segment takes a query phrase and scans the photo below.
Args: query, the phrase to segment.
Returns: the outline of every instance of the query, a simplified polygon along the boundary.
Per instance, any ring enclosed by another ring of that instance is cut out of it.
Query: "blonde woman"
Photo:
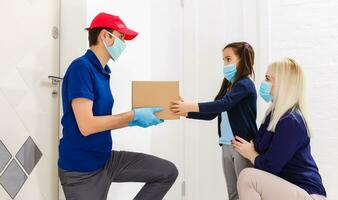
[[[326,192],[317,166],[311,154],[310,141],[310,130],[304,102],[304,79],[302,69],[294,59],[287,58],[272,63],[269,67],[266,76],[266,80],[262,82],[260,90],[261,97],[267,102],[272,102],[266,113],[266,116],[259,130],[258,136],[254,142],[248,142],[239,137],[232,141],[234,148],[244,157],[248,159],[254,164],[254,168],[248,168],[243,170],[240,175],[237,185],[240,200],[322,200],[326,199]]]

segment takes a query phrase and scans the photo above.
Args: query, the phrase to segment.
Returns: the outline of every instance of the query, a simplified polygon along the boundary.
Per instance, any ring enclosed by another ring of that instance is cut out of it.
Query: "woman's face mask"
[[[272,94],[271,96],[271,92],[272,84],[271,83],[266,81],[262,81],[261,86],[260,84],[260,89],[259,93],[260,95],[267,103],[272,101],[273,99]]]
[[[261,83],[259,93],[260,95],[267,103],[273,101],[274,91],[274,79],[268,72],[266,76],[266,79]]]

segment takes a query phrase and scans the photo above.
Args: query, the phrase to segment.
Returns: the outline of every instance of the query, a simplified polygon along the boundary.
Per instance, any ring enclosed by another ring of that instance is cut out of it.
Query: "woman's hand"
[[[180,100],[179,101],[175,101],[171,102],[170,110],[174,113],[174,114],[186,117],[187,116],[189,112],[198,112],[199,110],[198,104],[197,103],[193,103],[185,102],[180,96]]]
[[[259,155],[256,151],[254,147],[253,141],[250,142],[250,143],[245,140],[242,138],[238,136],[235,136],[235,139],[231,141],[232,144],[236,151],[242,155],[244,157],[251,161],[252,164],[254,164],[255,158]]]

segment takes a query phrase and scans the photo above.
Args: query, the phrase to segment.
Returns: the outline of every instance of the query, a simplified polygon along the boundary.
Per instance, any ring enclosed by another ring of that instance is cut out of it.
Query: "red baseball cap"
[[[139,34],[138,33],[126,27],[126,26],[122,20],[117,16],[116,16],[102,12],[103,13],[99,13],[92,21],[90,25],[91,26],[85,29],[88,30],[88,31],[94,28],[108,28],[119,31],[120,32],[124,34],[125,34],[125,40],[131,40],[137,36]]]

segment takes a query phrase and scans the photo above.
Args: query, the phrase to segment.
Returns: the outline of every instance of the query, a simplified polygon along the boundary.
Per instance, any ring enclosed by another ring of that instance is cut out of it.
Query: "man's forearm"
[[[130,112],[127,112],[115,115],[105,116],[93,116],[88,120],[88,124],[86,125],[86,129],[81,131],[83,135],[87,136],[108,130],[112,130],[127,127],[129,122],[133,120],[134,116],[134,112],[132,111],[128,111]]]

